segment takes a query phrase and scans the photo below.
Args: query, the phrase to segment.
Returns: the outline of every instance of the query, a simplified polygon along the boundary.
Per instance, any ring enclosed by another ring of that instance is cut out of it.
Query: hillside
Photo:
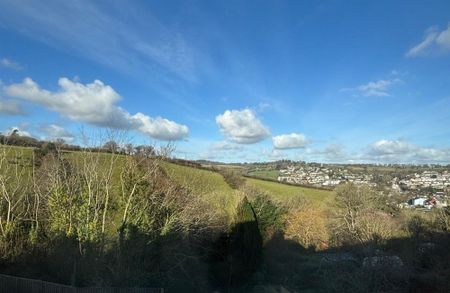
[[[240,198],[241,192],[230,187],[224,180],[220,173],[177,164],[161,160],[160,165],[166,171],[168,176],[174,180],[179,184],[190,189],[196,195],[201,197],[209,202],[219,209],[225,209],[230,217],[233,216],[236,205]],[[288,185],[280,183],[272,182],[250,178],[246,178],[245,181],[247,185],[258,188],[267,193],[275,199],[282,202],[296,197],[305,197],[317,202],[328,202],[333,196],[333,192],[319,189]],[[17,163],[21,166],[31,171],[32,165],[33,148],[10,146],[1,146],[5,148],[9,158],[9,163]],[[114,159],[115,167],[113,171],[113,178],[118,183],[121,171],[119,167],[123,167],[125,155],[116,155]],[[64,156],[71,161],[76,162],[82,160],[82,152],[72,151],[65,151]],[[98,153],[101,169],[107,168],[111,158],[111,154],[105,153]],[[114,188],[118,188],[117,184]]]
[[[298,197],[303,197],[313,201],[319,203],[323,204],[328,203],[332,200],[334,196],[334,192],[326,190],[289,185],[268,181],[251,178],[246,178],[246,183],[251,186],[259,188],[267,193],[275,199],[279,201],[284,202],[293,198]]]
[[[231,188],[224,180],[221,174],[211,171],[185,166],[163,161],[161,165],[168,175],[171,178],[181,185],[190,189],[194,194],[199,196],[211,203],[215,207],[218,209],[225,209],[231,220],[235,212],[235,208],[240,198],[240,192]]]
[[[398,210],[386,204],[385,198],[369,186],[349,184],[339,186],[333,191],[285,184],[274,181],[239,176],[240,172],[213,165],[209,169],[186,161],[165,160],[158,156],[147,156],[137,153],[130,155],[83,151],[58,151],[54,149],[0,146],[0,251],[3,260],[1,273],[79,286],[97,286],[99,280],[103,286],[143,286],[162,287],[173,291],[208,292],[218,288],[252,288],[253,275],[262,277],[257,286],[268,289],[281,284],[292,292],[305,290],[331,292],[353,291],[376,286],[380,279],[389,280],[382,288],[394,288],[402,281],[404,287],[421,285],[417,278],[426,278],[430,272],[427,263],[417,262],[417,246],[422,254],[422,245],[436,247],[431,256],[438,269],[436,276],[448,276],[449,210],[436,210],[427,212]],[[401,274],[367,267],[367,258],[378,257],[380,252],[396,260],[405,268]],[[349,291],[345,276],[354,274],[365,281],[352,283]],[[447,286],[443,278],[424,282],[428,286],[434,282],[442,289]],[[230,273],[240,283],[228,284]],[[249,254],[254,258],[251,263],[243,262]],[[354,221],[354,227],[346,225],[350,216]]]

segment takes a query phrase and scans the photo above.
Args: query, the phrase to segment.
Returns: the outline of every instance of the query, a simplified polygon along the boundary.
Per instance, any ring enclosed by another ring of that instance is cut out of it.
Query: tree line
[[[35,149],[0,147],[0,270],[5,273],[81,286],[141,286],[170,288],[175,291],[248,291],[273,288],[278,284],[292,291],[309,290],[333,292],[381,292],[412,291],[416,288],[433,288],[439,291],[449,288],[448,277],[450,210],[446,209],[424,213],[399,210],[389,197],[367,186],[348,184],[339,186],[330,202],[323,203],[311,201],[301,193],[283,201],[276,200],[262,190],[248,186],[239,174],[222,170],[223,178],[235,192],[236,202],[233,215],[228,215],[224,209],[213,207],[209,199],[194,192],[187,186],[174,181],[160,164],[169,155],[173,148],[149,149],[138,151],[131,145],[129,155],[124,155],[107,142],[96,148],[84,148],[78,152],[67,152],[51,144]],[[403,261],[402,270],[398,271],[378,265],[370,266],[364,265],[362,260],[367,258],[366,264],[381,259],[387,255],[399,256]],[[106,146],[112,147],[108,153],[99,150]],[[345,259],[333,263],[328,259]]]

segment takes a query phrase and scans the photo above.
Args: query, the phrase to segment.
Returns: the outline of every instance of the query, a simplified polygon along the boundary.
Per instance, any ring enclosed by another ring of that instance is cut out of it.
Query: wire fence
[[[0,274],[0,293],[72,293],[164,293],[164,288],[132,288],[110,287],[76,287],[48,282],[40,280],[30,279]]]

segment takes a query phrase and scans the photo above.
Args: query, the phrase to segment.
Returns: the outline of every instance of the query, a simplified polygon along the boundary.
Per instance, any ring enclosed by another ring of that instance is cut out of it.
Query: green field
[[[230,219],[232,218],[237,204],[242,195],[242,192],[231,188],[224,180],[221,174],[215,172],[176,164],[164,161],[161,161],[161,167],[166,171],[167,175],[181,185],[187,188],[219,210],[226,212]],[[315,202],[326,203],[333,199],[333,192],[329,191],[297,186],[292,186],[279,183],[249,178],[245,179],[247,185],[258,188],[267,193],[276,200],[283,202],[287,201],[293,198],[302,197],[309,199]],[[1,147],[7,149],[9,162],[15,162],[22,166],[31,170],[32,148],[14,147]],[[278,171],[274,170],[268,171],[256,171],[251,174],[255,176],[274,178],[278,175]],[[68,152],[64,155],[70,160],[76,162],[82,157],[82,153],[74,152]],[[110,154],[100,153],[100,165],[108,166]],[[116,157],[116,166],[123,166],[124,156],[120,155]],[[113,179],[118,181],[121,171],[117,167],[113,172]]]
[[[285,184],[267,181],[250,178],[246,178],[246,183],[251,186],[259,188],[264,191],[271,195],[275,199],[284,202],[292,199],[298,197],[303,197],[319,203],[325,204],[331,202],[334,197],[334,193],[331,191],[297,186],[287,185]]]
[[[250,171],[249,175],[258,177],[270,179],[277,180],[277,179],[279,175],[279,171],[277,170],[259,170],[251,172]]]
[[[167,162],[161,162],[161,164],[164,169],[171,178],[181,185],[190,189],[195,194],[201,197],[212,204],[212,205],[218,209],[225,210],[230,217],[231,218],[234,214],[235,207],[240,197],[239,195],[239,191],[232,189],[224,180],[221,174],[211,171],[185,166],[175,164]]]
[[[219,208],[225,208],[230,216],[233,214],[234,207],[239,199],[239,192],[230,188],[219,173],[165,162],[161,164],[167,172],[169,176],[182,185],[189,188],[195,193],[212,203]],[[330,191],[304,187],[289,185],[250,178],[245,179],[247,185],[257,188],[267,193],[273,198],[281,202],[285,202],[294,198],[301,197],[308,199],[321,204],[325,204],[331,202],[334,197],[334,193]]]

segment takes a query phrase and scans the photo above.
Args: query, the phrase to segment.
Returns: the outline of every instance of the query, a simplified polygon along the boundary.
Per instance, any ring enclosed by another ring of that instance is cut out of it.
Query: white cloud
[[[306,148],[303,153],[298,154],[301,155],[301,159],[314,162],[340,163],[346,162],[350,162],[354,157],[349,155],[346,150],[344,146],[340,144],[333,143],[327,145],[323,148],[318,149],[314,148]]]
[[[249,109],[242,110],[226,110],[223,114],[216,116],[216,122],[219,126],[222,133],[229,139],[234,142],[242,144],[250,144],[255,143],[261,141],[270,135],[269,129],[258,119],[253,111]]]
[[[432,27],[427,30],[424,39],[418,44],[410,49],[405,55],[407,57],[411,57],[424,56],[429,54],[433,52],[450,52],[450,23],[447,28],[447,29],[440,31],[435,27]]]
[[[165,140],[176,140],[185,138],[188,134],[188,127],[160,117],[152,118],[141,113],[138,113],[133,115],[116,105],[122,98],[113,88],[98,80],[88,84],[83,84],[63,77],[59,79],[58,83],[60,87],[59,91],[53,92],[41,88],[30,78],[26,78],[22,83],[10,85],[4,88],[6,94],[33,103],[40,105],[63,116],[72,120],[88,123],[93,125],[123,129],[132,129],[137,130],[154,138]]]
[[[380,97],[391,96],[389,89],[394,85],[402,82],[402,80],[398,78],[394,78],[392,79],[384,79],[376,81],[371,81],[365,84],[363,84],[353,88],[344,88],[339,91],[344,92],[355,92],[361,95],[366,96],[376,96]]]
[[[375,156],[396,155],[408,153],[412,151],[416,148],[415,146],[409,143],[403,141],[395,140],[380,140],[375,142],[371,145],[369,153],[375,155]]]
[[[328,160],[329,161],[335,161],[333,162],[345,160],[347,157],[344,146],[339,144],[328,144],[324,149],[320,150],[312,150],[308,153],[315,155],[321,156]]]
[[[122,98],[109,86],[105,85],[100,80],[95,80],[93,83],[84,85],[70,80],[66,78],[60,78],[58,82],[60,90],[56,92],[52,92],[42,89],[30,78],[26,78],[22,83],[10,85],[5,87],[5,93],[10,96],[22,99],[29,102],[38,104],[50,110],[60,113],[60,114],[73,120],[86,122],[91,124],[104,126],[114,124],[114,126],[122,126],[126,125],[128,119],[123,119],[126,113],[114,104]]]
[[[302,148],[306,146],[309,142],[307,138],[303,134],[291,133],[292,134],[288,134],[280,135],[272,137],[272,142],[275,149],[289,149]]]
[[[263,156],[271,160],[277,160],[286,159],[288,155],[279,150],[275,149],[270,150],[266,149],[263,149],[261,153],[262,155]]]
[[[450,50],[450,23],[445,31],[444,29],[441,33],[440,31],[439,35],[436,38],[436,44],[446,50]]]
[[[49,125],[44,125],[39,129],[46,135],[44,139],[47,140],[54,141],[57,139],[63,139],[67,142],[72,142],[74,139],[74,135],[62,127],[58,125],[54,124],[47,124]]]
[[[21,70],[24,68],[21,65],[11,60],[6,58],[2,58],[1,60],[0,58],[0,66],[11,69],[16,70]]]
[[[134,120],[133,122],[137,127],[137,129],[143,133],[148,135],[154,138],[164,140],[178,140],[187,137],[189,131],[187,126],[179,124],[173,121],[160,117],[152,118],[141,113],[138,113],[130,117],[130,120]]]
[[[226,141],[220,141],[211,144],[206,151],[200,154],[200,157],[204,159],[215,159],[228,160],[233,159],[242,155],[244,151],[244,146]]]
[[[323,152],[328,158],[332,159],[345,158],[346,156],[345,150],[344,146],[343,146],[339,144],[331,144],[327,146],[326,146]]]
[[[423,147],[407,142],[399,140],[379,140],[370,145],[366,154],[362,154],[361,158],[371,160],[369,161],[399,163],[450,163],[450,149],[442,149],[431,147]]]
[[[0,114],[11,115],[23,115],[26,113],[25,112],[21,106],[17,101],[13,100],[9,100],[1,99],[0,97]]]
[[[220,141],[220,142],[213,143],[210,148],[210,150],[215,151],[240,151],[244,149],[242,145],[235,144],[228,142],[224,141]]]

